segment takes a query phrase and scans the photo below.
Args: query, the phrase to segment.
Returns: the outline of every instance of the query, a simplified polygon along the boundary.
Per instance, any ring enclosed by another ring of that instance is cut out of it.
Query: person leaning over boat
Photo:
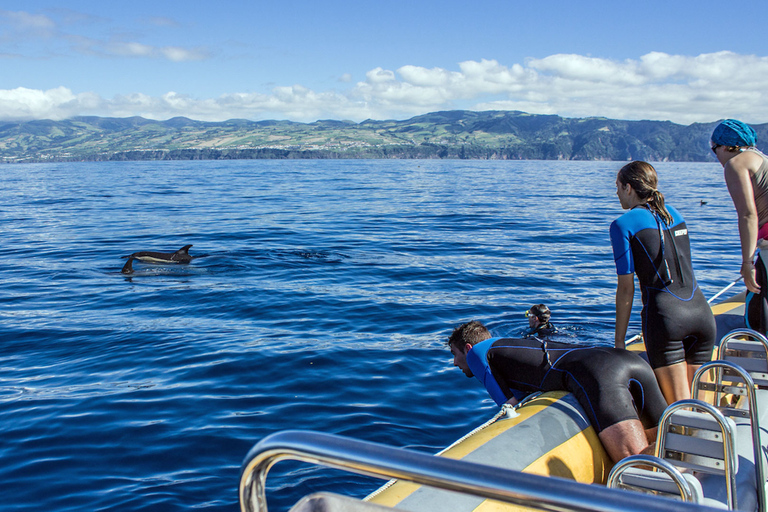
[[[615,347],[623,349],[634,297],[634,274],[640,285],[643,304],[641,315],[643,336],[649,361],[665,397],[669,403],[690,397],[690,386],[693,375],[700,365],[710,360],[716,336],[715,320],[707,301],[697,284],[692,266],[688,230],[684,219],[676,209],[665,205],[664,196],[657,188],[657,172],[648,162],[634,161],[621,168],[616,181],[617,192],[622,208],[630,210],[610,225],[610,234],[617,274],[615,341]]]
[[[467,377],[477,377],[498,405],[508,404],[515,405],[526,395],[538,391],[569,391],[575,395],[611,459],[616,462],[627,456],[650,451],[649,444],[655,437],[657,424],[667,405],[651,369],[638,354],[610,347],[582,347],[553,342],[545,342],[537,338],[493,338],[487,328],[479,321],[471,321],[456,328],[446,342],[454,357],[454,365],[460,368]]]
[[[527,337],[531,336],[540,337],[546,337],[556,333],[557,331],[554,325],[550,322],[551,312],[549,308],[543,304],[535,304],[525,313],[529,323],[529,328],[525,335]]]
[[[745,303],[745,321],[747,326],[765,335],[768,327],[768,287],[766,283],[766,265],[757,248],[763,241],[768,239],[768,157],[755,148],[757,139],[755,131],[748,125],[735,119],[727,119],[719,124],[714,130],[711,138],[712,150],[723,167],[726,184],[737,212],[742,258],[741,273],[748,291]]]

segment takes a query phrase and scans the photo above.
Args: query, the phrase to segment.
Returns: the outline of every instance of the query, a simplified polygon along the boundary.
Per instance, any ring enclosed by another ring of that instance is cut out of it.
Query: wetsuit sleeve
[[[476,350],[473,348],[467,353],[466,360],[469,367],[473,374],[484,386],[495,403],[500,406],[504,404],[509,399],[507,397],[492,374],[485,355],[487,351]]]
[[[630,230],[623,228],[622,222],[622,216],[610,225],[610,236],[616,268],[616,274],[621,275],[635,273],[634,265],[630,243]]]

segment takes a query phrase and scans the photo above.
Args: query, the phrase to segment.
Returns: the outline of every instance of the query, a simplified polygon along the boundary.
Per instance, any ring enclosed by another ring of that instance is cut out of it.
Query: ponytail
[[[651,194],[648,200],[648,203],[656,212],[662,219],[667,226],[671,226],[673,221],[671,214],[668,211],[665,206],[665,202],[663,194],[659,190],[654,189]]]

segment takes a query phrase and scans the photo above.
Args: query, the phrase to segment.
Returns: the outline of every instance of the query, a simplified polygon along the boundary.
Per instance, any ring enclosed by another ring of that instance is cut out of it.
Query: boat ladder
[[[698,379],[694,378],[695,394],[700,390],[714,392],[713,403],[728,417],[749,419],[755,469],[756,488],[760,512],[768,510],[768,501],[766,497],[766,473],[760,425],[761,414],[768,412],[760,409],[758,405],[761,401],[765,405],[768,401],[758,399],[758,394],[768,395],[768,338],[751,329],[737,329],[724,336],[718,348],[718,359],[730,364],[711,365],[716,370],[716,377],[712,383],[702,381],[703,370],[697,373]],[[744,402],[743,406],[737,407],[727,401],[726,394],[741,397],[736,406]]]
[[[726,480],[728,509],[736,509],[735,480],[737,464],[734,448],[734,435],[735,425],[716,408],[702,401],[689,399],[677,401],[666,409],[660,421],[657,439],[656,456],[632,456],[624,459],[612,469],[607,482],[608,487],[635,490],[652,494],[681,497],[685,501],[692,501],[717,506],[717,504],[705,499],[699,480],[689,473],[682,474],[681,470],[723,475]],[[656,461],[652,470],[644,469],[649,460]],[[673,466],[671,471],[666,465]]]
[[[755,331],[740,329],[731,332],[722,339],[718,352],[718,360],[703,365],[695,374],[692,384],[692,396],[697,399],[677,402],[667,409],[660,423],[655,458],[644,456],[628,457],[615,466],[609,476],[608,486],[678,497],[686,501],[701,502],[700,483],[690,474],[677,472],[677,467],[712,474],[722,474],[726,480],[727,506],[734,510],[737,504],[735,479],[738,459],[735,453],[735,424],[731,418],[749,419],[754,461],[755,484],[759,511],[766,512],[766,502],[764,459],[759,424],[760,412],[756,393],[768,391],[768,340]],[[683,420],[681,425],[669,420],[677,409],[693,409],[677,419]],[[712,404],[697,400],[708,394]],[[691,415],[693,411],[699,411],[699,421]],[[710,418],[705,420],[701,413],[709,414]],[[645,470],[642,466],[651,466],[654,470]],[[662,462],[670,462],[672,467],[668,467]],[[734,406],[734,397],[739,399]],[[702,450],[713,450],[708,454]],[[670,439],[674,449],[670,449]]]

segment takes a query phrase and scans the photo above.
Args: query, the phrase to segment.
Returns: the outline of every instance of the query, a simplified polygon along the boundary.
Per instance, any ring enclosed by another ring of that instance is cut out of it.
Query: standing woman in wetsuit
[[[714,317],[708,304],[696,281],[692,267],[688,231],[684,220],[677,210],[665,205],[664,196],[657,190],[658,180],[656,170],[647,162],[633,161],[619,171],[616,183],[618,197],[623,208],[630,210],[610,225],[610,233],[617,273],[615,346],[623,349],[634,297],[634,274],[638,278],[643,302],[642,317],[642,330],[648,357],[665,398],[669,403],[690,397],[690,385],[693,375],[699,366],[710,360],[716,334]]]
[[[745,310],[746,326],[765,334],[768,326],[768,285],[766,281],[766,267],[762,256],[755,257],[759,241],[768,239],[768,157],[755,148],[756,142],[756,133],[748,124],[732,119],[727,119],[717,126],[712,135],[712,150],[724,169],[724,177],[738,216],[738,226],[741,244],[742,263],[740,271],[748,291]]]

